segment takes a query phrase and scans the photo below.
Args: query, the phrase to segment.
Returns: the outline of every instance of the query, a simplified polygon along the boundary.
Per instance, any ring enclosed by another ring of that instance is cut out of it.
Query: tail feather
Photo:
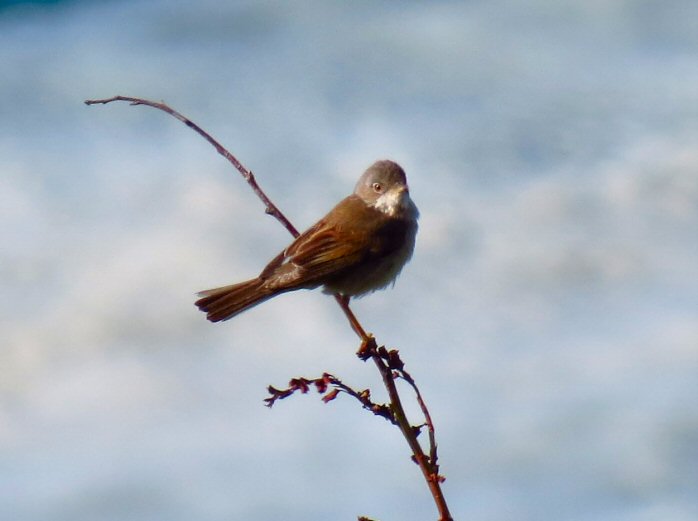
[[[245,282],[199,292],[200,299],[194,304],[202,311],[207,313],[207,319],[213,322],[217,322],[227,320],[244,311],[274,296],[276,292],[265,287],[263,279],[257,278]]]

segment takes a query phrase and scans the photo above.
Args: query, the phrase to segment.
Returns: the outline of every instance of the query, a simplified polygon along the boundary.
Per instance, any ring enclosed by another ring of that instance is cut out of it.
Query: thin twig
[[[281,400],[289,397],[297,392],[304,394],[308,392],[313,385],[318,393],[323,394],[322,401],[328,403],[336,398],[340,393],[344,393],[354,398],[361,404],[363,408],[378,416],[382,417],[393,424],[397,425],[394,415],[390,407],[384,404],[380,404],[372,401],[371,397],[371,393],[369,389],[358,391],[347,385],[338,378],[328,373],[324,373],[321,377],[312,379],[302,377],[290,379],[287,389],[278,389],[272,386],[268,386],[269,397],[264,400],[266,405],[270,408],[274,406],[277,400]]]
[[[224,157],[236,168],[251,187],[254,192],[265,205],[265,212],[275,218],[295,237],[299,236],[299,232],[278,208],[273,203],[259,186],[256,181],[254,174],[248,169],[232,154],[219,143],[209,134],[196,124],[186,117],[163,102],[156,102],[144,99],[124,96],[113,96],[115,97],[105,99],[89,100],[84,101],[86,105],[103,104],[107,104],[116,101],[125,101],[134,106],[143,105],[158,109],[167,113],[179,120],[194,130],[210,143],[214,147],[218,153]]]
[[[367,333],[349,307],[349,298],[338,294],[334,297],[345,314],[352,328],[362,342],[358,355],[364,360],[371,358],[374,362],[380,373],[390,398],[390,412],[385,414],[376,413],[385,417],[398,425],[413,453],[413,459],[419,465],[434,499],[440,515],[440,521],[453,521],[440,487],[443,477],[439,475],[433,425],[427,408],[416,385],[410,375],[400,368],[397,375],[406,380],[415,390],[418,402],[424,414],[430,437],[430,456],[425,455],[417,438],[419,429],[412,426],[406,416],[394,380],[396,376],[390,366],[390,353],[384,347],[378,348],[374,338]],[[106,104],[116,101],[126,101],[133,105],[144,105],[166,112],[197,132],[213,146],[219,154],[226,158],[240,173],[265,206],[265,212],[275,218],[295,237],[299,235],[298,231],[259,186],[252,172],[209,134],[189,119],[163,102],[156,102],[140,98],[121,96],[116,96],[106,99],[86,100],[85,105]],[[275,400],[287,397],[297,390],[306,393],[309,384],[314,383],[319,389],[327,383],[319,384],[315,381],[302,378],[291,380],[289,389],[279,390],[270,386],[269,391],[272,397],[267,399],[268,405],[272,405]],[[370,401],[370,397],[364,396],[335,379],[333,383],[337,392],[344,392],[355,397],[366,407],[379,406]],[[336,396],[329,393],[323,398],[329,401]],[[323,378],[332,376],[325,374]]]
[[[163,102],[157,102],[145,99],[118,95],[110,98],[90,100],[85,101],[85,105],[106,104],[117,101],[124,101],[133,106],[144,105],[166,112],[194,130],[211,144],[217,152],[229,161],[239,172],[265,206],[265,212],[278,220],[289,232],[294,237],[299,237],[299,232],[288,219],[269,198],[258,184],[253,173],[248,169],[231,153],[209,134],[198,125],[182,114],[173,109]],[[352,328],[362,341],[366,341],[369,337],[351,310],[347,298],[337,294],[335,299],[345,314]]]
[[[430,449],[429,458],[432,463],[434,473],[438,474],[438,465],[437,446],[435,434],[435,428],[429,411],[419,389],[411,375],[403,369],[400,370],[400,377],[410,385],[415,393],[417,401],[424,416],[428,432]]]
[[[375,343],[372,339],[365,351],[369,353],[380,373],[390,398],[390,403],[398,425],[413,453],[413,458],[420,468],[434,499],[440,514],[440,521],[453,521],[440,485],[444,478],[438,474],[438,463],[425,455],[417,438],[417,434],[407,419],[399,394],[395,385],[393,372],[383,360],[389,356],[386,348],[377,348]],[[434,449],[434,457],[437,454]]]

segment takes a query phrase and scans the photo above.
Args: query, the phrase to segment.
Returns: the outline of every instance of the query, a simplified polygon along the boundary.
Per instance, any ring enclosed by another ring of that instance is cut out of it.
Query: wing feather
[[[267,287],[281,288],[313,287],[323,284],[328,278],[341,274],[344,270],[357,265],[369,259],[379,258],[390,253],[403,242],[404,233],[402,223],[396,228],[393,223],[386,222],[378,210],[368,207],[360,200],[354,196],[350,196],[339,204],[332,212],[298,237],[264,269],[260,277],[266,281]],[[369,245],[365,244],[367,235],[372,238]]]

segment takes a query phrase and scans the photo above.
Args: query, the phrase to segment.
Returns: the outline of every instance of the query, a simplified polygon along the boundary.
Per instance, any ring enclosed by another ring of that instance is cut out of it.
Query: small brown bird
[[[268,299],[285,292],[324,286],[324,293],[334,294],[338,293],[346,297],[360,296],[385,287],[394,281],[413,253],[417,229],[418,210],[410,198],[405,173],[399,165],[389,160],[381,160],[370,166],[358,180],[353,194],[345,198],[317,223],[299,236],[264,268],[258,277],[244,282],[200,292],[196,306],[207,314],[208,321],[216,322],[226,320]]]

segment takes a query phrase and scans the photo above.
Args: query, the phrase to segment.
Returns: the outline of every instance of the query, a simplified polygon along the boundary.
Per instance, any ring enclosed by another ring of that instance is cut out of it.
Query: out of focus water
[[[284,296],[222,325],[210,325],[192,305],[195,291],[250,277],[289,240],[233,170],[191,130],[153,109],[120,105],[85,107],[82,100],[122,94],[165,100],[209,130],[254,171],[269,194],[299,227],[306,227],[350,191],[361,170],[380,157],[402,162],[422,216],[416,255],[394,289],[357,302],[354,309],[379,340],[399,348],[425,394],[437,425],[445,492],[457,520],[694,521],[698,514],[698,4],[692,1],[482,2],[153,2],[3,2],[0,11],[0,338],[0,518],[10,520],[98,520],[354,519],[359,513],[382,519],[436,519],[435,509],[398,433],[345,398],[324,406],[313,395],[281,403],[271,412],[262,406],[265,385],[329,370],[358,387],[380,387],[372,369],[355,360],[356,341],[335,305],[318,291]]]

